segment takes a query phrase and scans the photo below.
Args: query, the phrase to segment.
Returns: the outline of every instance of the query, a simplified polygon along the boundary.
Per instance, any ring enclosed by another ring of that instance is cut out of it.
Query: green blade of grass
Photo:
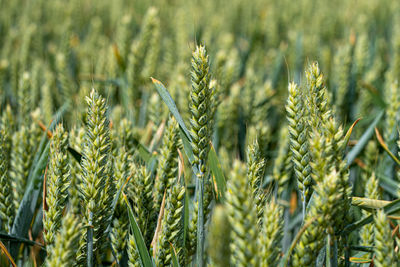
[[[154,266],[150,256],[147,249],[143,236],[139,228],[131,207],[127,198],[125,194],[123,194],[125,202],[127,206],[129,218],[130,225],[134,238],[136,246],[138,249],[139,254],[142,265],[142,266],[147,267],[152,267]]]
[[[177,121],[180,127],[180,131],[185,153],[187,156],[191,165],[193,171],[196,175],[200,175],[199,174],[198,166],[192,162],[194,162],[194,157],[191,145],[191,136],[189,131],[184,122],[182,117],[179,112],[174,101],[168,91],[163,84],[159,81],[153,78],[151,78],[159,94],[168,107],[170,111],[173,115]]]
[[[379,131],[376,127],[375,130],[376,136],[377,138],[379,143],[382,147],[387,153],[390,157],[396,164],[400,165],[400,161],[390,150],[387,145],[384,141],[383,138],[379,132]]]
[[[191,136],[188,129],[185,124],[182,117],[179,112],[175,103],[168,91],[163,84],[159,81],[153,78],[151,78],[153,83],[155,86],[159,94],[168,107],[170,111],[173,115],[179,124],[187,138],[191,141]]]
[[[345,139],[345,143],[344,141],[342,150],[345,151],[345,149],[347,146],[350,140],[351,135],[353,130],[355,126],[361,119],[360,118],[358,119],[351,125],[344,138]]]
[[[216,199],[220,201],[223,200],[225,189],[226,191],[226,181],[224,176],[216,153],[214,148],[211,143],[210,145],[210,149],[208,157],[208,163],[210,167],[216,190]]]
[[[376,175],[379,180],[379,184],[385,191],[393,196],[393,197],[398,198],[399,196],[397,188],[399,188],[399,184],[394,180],[378,172],[377,171]]]
[[[381,119],[384,113],[384,111],[380,111],[374,120],[369,126],[357,143],[349,152],[346,156],[347,166],[351,165],[358,155],[363,149],[373,134],[374,130],[374,129],[378,123]]]
[[[41,244],[34,241],[32,241],[28,239],[15,236],[9,234],[1,233],[0,234],[0,239],[2,240],[14,242],[19,242],[24,243],[28,245],[36,246],[40,247],[40,248],[45,250],[45,247]]]
[[[194,156],[190,142],[190,141],[185,134],[183,129],[180,126],[180,132],[183,145],[185,153],[187,156],[191,165],[192,171],[193,169],[194,174],[199,175],[200,173],[197,165],[195,164],[194,163]]]

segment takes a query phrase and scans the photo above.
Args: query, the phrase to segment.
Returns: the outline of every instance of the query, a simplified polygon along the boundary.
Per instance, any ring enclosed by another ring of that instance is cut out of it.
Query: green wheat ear
[[[163,137],[163,144],[160,152],[160,156],[159,163],[157,171],[157,178],[155,182],[154,199],[154,208],[155,216],[151,219],[156,222],[164,194],[164,192],[169,190],[173,183],[177,175],[178,167],[178,157],[179,135],[179,130],[178,125],[176,121],[173,117],[170,117],[168,124]]]
[[[394,262],[394,251],[393,240],[391,234],[391,230],[389,225],[389,221],[386,215],[383,210],[379,210],[374,217],[375,227],[374,237],[375,243],[375,247],[374,251],[375,255],[374,261],[374,265],[378,267],[393,266]]]
[[[263,221],[262,230],[260,239],[261,249],[260,257],[262,262],[261,266],[278,266],[280,255],[281,249],[280,245],[283,235],[282,229],[283,227],[282,221],[283,209],[274,201],[270,201],[266,206],[264,210],[264,214]]]
[[[312,188],[310,157],[308,140],[309,132],[307,123],[305,121],[305,108],[302,99],[302,93],[295,83],[289,83],[289,94],[286,106],[287,115],[290,138],[290,145],[292,153],[292,159],[297,180],[298,188],[302,195],[303,205],[303,209],[311,196]]]
[[[46,245],[50,247],[54,244],[54,238],[58,231],[61,225],[61,220],[64,209],[66,205],[68,194],[68,189],[70,185],[70,170],[67,151],[68,147],[68,136],[62,125],[58,125],[55,130],[50,145],[50,156],[47,174],[46,185],[47,183],[46,202],[49,210],[44,210],[44,218],[43,223],[45,231],[44,237],[46,242]]]
[[[288,127],[285,124],[281,129],[279,135],[279,143],[278,148],[279,146],[278,154],[274,162],[273,172],[272,174],[274,179],[278,185],[278,195],[281,195],[285,189],[292,175],[293,166],[291,161],[292,156],[290,148],[290,143]]]
[[[385,97],[388,104],[386,112],[385,127],[384,134],[384,138],[389,145],[395,140],[396,136],[396,131],[397,127],[400,117],[399,118],[400,104],[400,87],[397,81],[390,84],[389,88],[386,93]]]
[[[82,226],[80,222],[80,219],[73,214],[69,213],[65,215],[62,221],[62,227],[59,233],[56,234],[54,238],[54,245],[50,248],[52,249],[47,251],[48,255],[46,259],[46,266],[52,267],[53,266],[72,266],[76,263],[75,259],[75,255],[78,249],[79,245],[79,240]]]
[[[191,75],[191,84],[190,103],[189,105],[191,114],[191,118],[190,122],[191,128],[190,132],[193,140],[192,145],[193,152],[195,159],[195,164],[199,166],[200,171],[204,174],[206,171],[206,165],[209,148],[209,142],[211,137],[213,125],[212,124],[213,120],[212,116],[213,112],[212,108],[213,94],[212,88],[210,88],[210,83],[209,62],[208,55],[204,46],[197,46],[192,55],[191,66],[192,66]]]
[[[138,249],[137,249],[133,234],[129,234],[128,249],[128,266],[131,267],[142,267],[141,262]]]
[[[107,109],[105,100],[93,89],[86,100],[88,105],[87,122],[82,155],[82,170],[81,183],[79,189],[83,203],[84,222],[94,229],[94,233],[93,248],[96,253],[101,246],[98,242],[103,233],[104,229],[103,221],[106,216],[103,209],[105,200],[103,193],[110,179],[113,179],[109,170],[111,161],[110,156],[110,152],[111,146],[109,128],[109,122],[106,115]],[[78,262],[84,262],[86,258],[86,234],[80,239],[80,249],[78,255]]]
[[[32,157],[29,156],[29,154],[32,150],[30,139],[30,131],[26,126],[22,125],[18,131],[16,131],[12,137],[12,147],[10,167],[10,175],[12,182],[12,186],[14,189],[14,201],[15,209],[17,210],[24,194],[27,180],[32,162]]]
[[[158,51],[152,51],[154,43],[153,37],[158,38],[157,36],[153,36],[158,34],[159,28],[158,10],[154,7],[150,7],[147,12],[144,19],[141,29],[140,35],[137,40],[133,43],[131,47],[131,51],[128,57],[128,62],[127,71],[128,81],[130,85],[127,90],[131,90],[132,91],[127,91],[125,96],[130,98],[122,101],[128,101],[128,103],[134,103],[139,95],[139,87],[143,81],[142,72],[146,57],[150,51],[151,55],[150,59],[147,61],[146,74],[147,76],[149,71],[154,71],[155,68],[154,63],[155,60],[158,55]],[[156,50],[159,49],[155,46]],[[130,108],[131,106],[126,107]]]
[[[252,198],[252,190],[247,180],[245,168],[241,162],[235,160],[228,186],[228,191],[226,197],[226,202],[229,213],[229,221],[232,228],[231,237],[232,241],[230,245],[231,251],[231,264],[234,266],[259,266],[259,259],[258,254],[259,245],[257,241],[258,232],[257,221],[257,211]]]
[[[252,144],[248,146],[247,159],[247,174],[250,184],[252,190],[252,194],[253,200],[256,205],[257,209],[258,222],[261,224],[263,213],[264,206],[265,202],[265,194],[262,188],[262,182],[264,177],[265,167],[265,162],[264,158],[262,158],[260,149],[258,143],[256,139]]]
[[[340,203],[342,196],[341,192],[337,190],[338,186],[340,183],[340,173],[334,170],[326,176],[320,183],[315,186],[315,191],[316,195],[307,215],[305,222],[305,225],[309,224],[299,241],[296,245],[293,257],[293,266],[312,266],[315,262],[318,256],[319,251],[324,246],[325,236],[327,233],[332,234],[334,233],[335,218],[340,210],[337,203]]]
[[[156,262],[157,266],[168,266],[171,262],[171,251],[170,247],[172,244],[176,251],[177,256],[182,265],[183,253],[183,223],[182,219],[183,209],[183,200],[185,193],[185,188],[178,184],[174,184],[168,193],[168,197],[166,200],[165,209],[161,228],[161,232],[158,238],[155,250],[156,256]]]
[[[24,72],[19,82],[18,99],[19,119],[18,117],[19,121],[20,124],[24,123],[29,120],[29,115],[31,111],[30,109],[31,105],[31,101],[32,101],[30,93],[31,83],[31,77],[30,73],[26,72]]]
[[[12,186],[11,180],[8,174],[9,164],[9,158],[7,154],[7,150],[5,140],[7,138],[6,133],[2,126],[0,133],[0,220],[1,224],[0,225],[0,229],[8,233],[11,229],[15,214],[15,209],[13,197]]]
[[[381,199],[381,193],[379,189],[379,182],[375,175],[375,173],[372,173],[365,186],[365,192],[364,196],[371,199]],[[373,224],[366,224],[360,231],[361,246],[362,245],[366,246],[370,246],[373,244],[374,240],[374,233],[375,225]],[[368,216],[370,214],[366,211],[362,209],[362,213],[364,216]]]
[[[128,241],[129,229],[129,220],[128,216],[125,202],[123,200],[123,195],[120,193],[120,197],[117,202],[114,213],[114,219],[112,223],[112,228],[110,234],[111,244],[114,251],[116,255],[118,263],[121,261],[126,249]],[[129,174],[128,154],[126,153],[124,148],[119,148],[118,153],[114,159],[114,175],[116,186],[117,191],[120,190],[128,178]]]
[[[221,206],[216,206],[214,210],[212,215],[212,219],[210,224],[208,238],[208,254],[210,258],[210,265],[215,267],[230,266],[230,241],[231,228],[229,223],[227,211],[225,207]]]
[[[154,202],[152,192],[154,185],[154,179],[151,174],[145,166],[141,166],[141,167],[137,169],[133,178],[134,194],[130,194],[133,201],[135,203],[134,208],[135,215],[137,216],[139,222],[138,223],[147,244],[149,245],[152,240],[157,221],[157,218],[159,211],[154,208]]]
[[[317,62],[315,62],[310,65],[308,70],[306,72],[307,82],[307,86],[308,106],[310,121],[310,126],[314,129],[318,129],[324,125],[324,124],[331,115],[331,112],[329,108],[328,93],[326,88],[324,85],[324,78],[320,70]]]

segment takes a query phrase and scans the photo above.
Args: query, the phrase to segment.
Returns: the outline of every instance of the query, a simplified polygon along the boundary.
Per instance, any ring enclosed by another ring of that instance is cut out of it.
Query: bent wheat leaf
[[[216,199],[222,202],[226,188],[226,181],[224,175],[222,171],[221,166],[214,148],[212,144],[210,142],[210,149],[208,157],[208,163],[210,167],[215,186],[216,192]]]
[[[136,245],[138,249],[141,262],[144,267],[155,267],[147,249],[144,240],[143,236],[140,230],[136,220],[134,216],[133,211],[125,194],[124,195],[124,199],[127,206],[129,218],[129,220],[131,228],[135,241]]]
[[[175,103],[168,91],[162,83],[156,79],[152,78],[151,79],[161,97],[166,104],[173,115],[179,124],[187,138],[191,141],[191,136],[188,129],[185,124],[182,117],[179,112]]]
[[[363,149],[365,145],[366,145],[373,134],[374,129],[383,116],[384,115],[384,111],[380,111],[374,120],[369,126],[357,143],[349,152],[346,156],[347,166],[350,166],[354,161],[359,154]]]

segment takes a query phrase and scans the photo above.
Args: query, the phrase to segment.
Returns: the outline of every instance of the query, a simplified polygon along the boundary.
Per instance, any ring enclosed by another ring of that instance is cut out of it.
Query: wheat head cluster
[[[69,0],[0,0],[0,266],[89,266],[163,266],[348,267],[400,267],[400,1],[396,0],[251,0],[206,0],[202,1],[166,0]]]

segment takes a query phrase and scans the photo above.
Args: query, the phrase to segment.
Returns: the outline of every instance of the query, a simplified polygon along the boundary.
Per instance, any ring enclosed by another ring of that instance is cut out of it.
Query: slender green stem
[[[196,179],[196,187],[198,206],[198,211],[197,232],[197,248],[196,252],[197,266],[201,267],[205,265],[203,264],[204,246],[204,212],[203,205],[204,183],[204,176],[200,170],[200,175],[201,176]]]
[[[326,248],[326,267],[332,267],[331,262],[331,243],[332,239],[330,234],[327,235]]]
[[[337,261],[337,248],[336,239],[334,235],[330,234],[327,235],[326,252],[326,267],[336,267],[338,266]]]
[[[87,265],[88,267],[92,267],[93,265],[93,227],[92,222],[93,218],[93,214],[90,210],[89,215],[89,220],[87,234]]]

